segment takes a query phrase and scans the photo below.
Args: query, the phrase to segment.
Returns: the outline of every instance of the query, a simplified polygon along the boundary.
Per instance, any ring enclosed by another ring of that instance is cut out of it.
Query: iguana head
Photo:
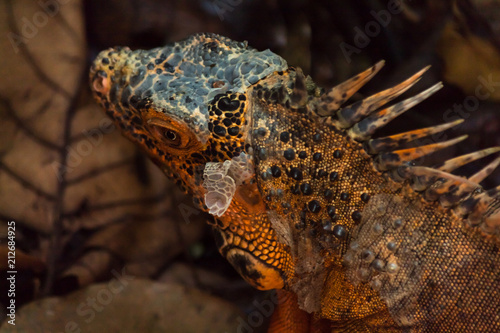
[[[281,71],[287,68],[286,61],[268,50],[260,52],[248,46],[246,42],[236,42],[216,34],[197,34],[183,41],[147,51],[141,50],[133,51],[128,48],[113,48],[101,52],[92,64],[90,79],[94,95],[100,104],[115,121],[127,137],[144,148],[154,161],[189,194],[196,196],[202,189],[203,175],[208,163],[223,163],[246,152],[250,118],[248,114],[249,102],[246,94],[247,88],[275,71]],[[218,165],[212,165],[211,172],[219,173]]]
[[[269,75],[288,69],[285,60],[268,50],[260,52],[248,46],[246,42],[236,42],[224,37],[213,34],[197,34],[183,41],[147,51],[141,50],[132,51],[128,48],[113,48],[101,52],[93,62],[90,74],[91,88],[96,99],[120,128],[124,135],[143,148],[164,172],[193,197],[194,201],[215,216],[225,216],[215,223],[224,223],[224,230],[217,234],[219,249],[245,278],[256,287],[268,289],[283,286],[281,271],[274,266],[286,264],[285,255],[277,254],[269,258],[257,248],[258,242],[266,241],[266,246],[276,246],[275,252],[279,252],[274,235],[262,213],[264,205],[250,180],[254,174],[250,136],[252,124],[250,87]]]

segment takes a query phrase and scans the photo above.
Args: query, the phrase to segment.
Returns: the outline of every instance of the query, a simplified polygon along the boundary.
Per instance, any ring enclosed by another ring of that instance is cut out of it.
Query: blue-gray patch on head
[[[285,71],[288,67],[286,61],[269,50],[259,52],[244,43],[233,41],[225,37],[214,34],[196,34],[182,41],[148,51],[140,50],[130,52],[124,64],[129,70],[129,84],[135,89],[133,94],[141,98],[150,95],[148,105],[153,108],[186,123],[190,123],[190,126],[203,143],[208,139],[208,105],[215,95],[229,91],[244,93],[248,87],[276,71]],[[140,63],[140,67],[135,67],[135,63]]]

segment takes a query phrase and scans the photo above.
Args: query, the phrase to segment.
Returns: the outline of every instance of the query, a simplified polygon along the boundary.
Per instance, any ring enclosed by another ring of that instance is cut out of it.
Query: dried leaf
[[[82,5],[81,1],[61,2],[6,1],[0,2],[0,33],[8,38],[1,38],[2,62],[0,66],[0,114],[3,129],[0,133],[0,215],[2,226],[8,221],[16,221],[16,247],[46,263],[47,268],[41,295],[49,295],[54,289],[59,293],[110,277],[112,269],[128,263],[131,271],[142,276],[150,276],[202,235],[203,223],[188,223],[203,219],[203,215],[190,204],[178,202],[179,194],[156,167],[144,158],[131,143],[125,140],[88,94],[86,51]]]
[[[142,280],[130,280],[129,276],[116,274],[120,277],[106,283],[93,285],[63,297],[53,297],[34,302],[18,310],[14,326],[5,321],[0,331],[7,333],[22,332],[110,332],[167,332],[171,333],[208,332],[236,332],[241,319],[242,315],[234,306],[227,302],[197,290],[173,284],[165,284]]]

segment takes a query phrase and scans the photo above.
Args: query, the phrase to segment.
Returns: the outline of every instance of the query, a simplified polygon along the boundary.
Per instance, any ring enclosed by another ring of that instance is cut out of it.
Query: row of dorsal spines
[[[350,137],[355,140],[360,142],[364,142],[369,140],[376,130],[384,126],[392,120],[430,96],[441,88],[442,84],[438,83],[424,91],[412,97],[385,108],[380,109],[385,105],[395,99],[417,83],[429,67],[424,68],[406,80],[395,86],[361,100],[345,107],[341,107],[344,103],[376,74],[383,67],[384,62],[380,61],[376,65],[331,89],[321,97],[317,110],[318,115],[329,117],[329,121],[334,124],[337,128],[345,130]]]
[[[497,211],[492,208],[499,199],[499,188],[484,192],[479,183],[492,173],[500,163],[500,156],[475,174],[467,178],[451,174],[455,170],[464,165],[493,154],[500,152],[500,147],[490,148],[451,159],[434,168],[414,165],[413,161],[440,150],[454,145],[468,137],[464,136],[442,142],[438,142],[427,145],[407,148],[411,144],[418,144],[418,140],[444,131],[462,123],[462,119],[439,125],[380,138],[371,139],[371,135],[379,128],[385,125],[391,120],[422,101],[441,88],[441,84],[437,84],[415,96],[379,111],[377,110],[406,91],[417,82],[427,69],[423,69],[408,79],[397,85],[344,108],[340,106],[378,72],[384,64],[380,62],[373,67],[333,88],[319,98],[319,103],[316,97],[318,90],[299,68],[293,70],[291,92],[282,84],[272,88],[265,86],[255,90],[268,102],[275,102],[285,104],[289,107],[296,109],[304,108],[312,99],[317,107],[316,112],[338,128],[344,129],[351,138],[362,143],[366,152],[372,156],[375,169],[384,172],[397,182],[407,182],[415,191],[420,192],[427,201],[439,201],[443,207],[454,207],[457,212],[468,220],[471,225],[478,224],[487,218],[489,229],[499,230],[492,227],[500,217],[500,209]],[[362,128],[370,128],[360,136]]]
[[[500,163],[499,156],[478,172],[467,178],[451,174],[455,170],[462,166],[500,151],[500,147],[494,147],[453,158],[434,168],[414,165],[413,161],[442,149],[452,146],[465,139],[466,135],[446,141],[415,147],[415,142],[418,146],[418,140],[444,131],[462,123],[462,119],[448,123],[380,138],[371,139],[375,131],[388,123],[393,119],[427,98],[443,86],[439,83],[412,97],[381,110],[380,108],[402,94],[417,82],[428,68],[424,68],[400,84],[345,107],[340,107],[382,68],[385,62],[381,61],[374,66],[333,88],[322,96],[318,105],[317,114],[327,118],[328,122],[340,129],[345,130],[347,135],[358,142],[362,142],[366,152],[372,156],[375,168],[382,172],[386,172],[395,180],[399,182],[407,181],[414,190],[421,193],[427,201],[439,201],[443,207],[454,207],[456,212],[467,220],[470,225],[481,226],[488,234],[500,239],[500,186],[485,192],[479,184],[497,168]],[[406,148],[412,142],[414,147]]]
[[[500,186],[486,191],[478,190],[465,199],[454,209],[455,213],[464,219],[467,225],[477,230],[487,237],[493,239],[500,247]],[[498,165],[500,158],[498,158],[480,171],[476,175],[485,170],[492,167],[495,163]]]

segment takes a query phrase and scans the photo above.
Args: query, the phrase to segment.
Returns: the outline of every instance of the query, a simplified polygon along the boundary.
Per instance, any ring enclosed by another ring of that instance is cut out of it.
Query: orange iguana
[[[101,52],[92,65],[90,79],[95,97],[128,138],[145,150],[161,169],[191,196],[198,205],[214,216],[213,228],[218,248],[245,280],[259,289],[277,289],[282,302],[273,315],[269,331],[277,332],[500,332],[500,187],[487,191],[478,184],[500,163],[499,158],[469,178],[452,175],[452,171],[467,163],[500,151],[492,148],[451,159],[434,168],[415,165],[414,160],[460,141],[465,137],[414,147],[419,139],[438,133],[457,125],[459,121],[382,138],[371,139],[375,131],[440,88],[438,84],[411,98],[384,108],[386,104],[410,88],[424,74],[423,70],[396,86],[348,106],[341,106],[382,68],[383,62],[327,91],[318,87],[297,68],[288,67],[284,59],[268,50],[259,52],[246,44],[213,34],[197,34],[183,41],[147,51],[116,48]]]

